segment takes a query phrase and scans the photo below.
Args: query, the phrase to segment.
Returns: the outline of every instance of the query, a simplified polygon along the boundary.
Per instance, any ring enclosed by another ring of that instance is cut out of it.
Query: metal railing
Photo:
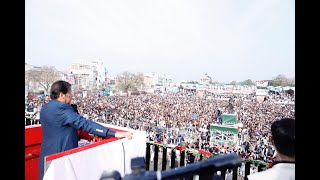
[[[25,126],[26,126],[32,125],[41,124],[39,119],[32,118],[26,117],[25,117]]]
[[[187,167],[191,165],[194,166],[202,166],[202,162],[207,160],[212,159],[212,157],[207,157],[200,153],[194,154],[195,150],[191,149],[179,150],[175,149],[175,146],[171,146],[159,144],[156,144],[152,142],[147,142],[146,153],[146,165],[145,167],[146,171],[162,171],[165,175],[164,171],[172,170],[173,169],[177,170],[181,168]],[[214,168],[206,168],[198,170],[195,174],[202,174],[202,170],[203,171],[211,176],[217,172],[220,172],[222,178],[225,178],[227,171],[232,172],[232,179],[234,180],[238,179],[238,176],[245,178],[255,169],[258,172],[265,170],[267,166],[266,162],[249,160],[240,158],[237,154],[231,153],[231,154],[236,156],[241,159],[240,164],[233,164],[233,161],[228,162],[225,158],[223,162],[224,166],[217,166]],[[224,155],[217,155],[213,157],[213,158],[217,158]],[[180,170],[175,173],[179,174]],[[244,168],[240,167],[244,166]]]

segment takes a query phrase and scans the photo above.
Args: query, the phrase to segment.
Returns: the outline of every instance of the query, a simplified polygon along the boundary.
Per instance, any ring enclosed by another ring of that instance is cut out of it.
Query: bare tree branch
[[[46,92],[48,92],[51,84],[60,79],[60,76],[58,71],[53,67],[43,66],[45,67],[38,68],[34,68],[26,72],[26,81],[29,82],[37,83],[44,88]]]
[[[117,76],[117,83],[116,87],[117,89],[125,92],[128,93],[128,91],[136,91],[143,88],[144,86],[144,77],[142,73],[133,74],[126,71],[121,74]]]

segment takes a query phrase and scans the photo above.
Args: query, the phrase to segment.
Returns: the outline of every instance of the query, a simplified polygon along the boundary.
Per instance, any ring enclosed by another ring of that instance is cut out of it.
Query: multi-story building
[[[75,75],[75,85],[82,89],[88,89],[86,90],[95,89],[100,89],[104,87],[106,87],[107,79],[107,70],[105,66],[104,65],[102,60],[95,60],[87,64],[86,62],[76,63],[71,64],[70,72]]]
[[[168,86],[171,82],[172,84],[172,79],[166,74],[162,74],[158,75],[156,81],[158,82],[156,83],[162,86]]]
[[[209,75],[205,74],[201,79],[200,77],[199,83],[202,84],[209,84],[212,80],[212,79]]]
[[[144,79],[145,87],[148,92],[150,91],[150,92],[155,90],[160,91],[164,91],[170,87],[170,86],[174,84],[171,78],[169,78],[167,74],[158,74],[154,72],[150,73],[145,74]]]
[[[105,88],[108,82],[109,77],[108,76],[108,71],[106,67],[104,65],[102,60],[99,59],[91,62],[91,66],[93,67],[95,74],[96,85],[98,89]]]
[[[147,89],[154,88],[155,86],[155,82],[154,73],[148,73],[144,75],[144,80],[145,88]]]
[[[92,76],[93,73],[91,69],[89,64],[83,63],[73,63],[72,65],[71,63],[70,72],[72,74],[74,74],[75,78],[75,86],[81,89],[87,89],[90,83],[89,81],[89,77]]]

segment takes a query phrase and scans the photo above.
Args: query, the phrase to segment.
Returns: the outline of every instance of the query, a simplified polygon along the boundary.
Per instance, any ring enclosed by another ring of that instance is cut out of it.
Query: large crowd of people
[[[200,149],[220,154],[227,153],[236,153],[244,158],[269,162],[276,156],[275,150],[270,141],[270,127],[273,122],[285,117],[295,119],[295,110],[294,95],[283,93],[271,94],[265,98],[263,102],[258,102],[255,95],[229,94],[220,95],[216,94],[207,94],[199,98],[195,93],[166,93],[164,94],[149,94],[125,96],[111,96],[107,97],[97,95],[84,98],[75,96],[71,103],[78,105],[78,112],[88,119],[99,122],[127,127],[134,129],[146,131],[148,140],[166,144],[179,145],[182,141],[190,148]],[[210,124],[217,124],[221,123],[221,113],[237,113],[237,127],[239,131],[236,144],[228,145],[210,142]],[[26,115],[36,118],[43,104],[48,102],[49,99],[30,100],[26,103],[33,106],[27,106]],[[33,111],[29,110],[33,107]]]

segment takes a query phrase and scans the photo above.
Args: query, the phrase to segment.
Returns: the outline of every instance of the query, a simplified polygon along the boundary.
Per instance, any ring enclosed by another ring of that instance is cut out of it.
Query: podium
[[[84,145],[80,147],[54,154],[45,157],[45,173],[43,179],[46,180],[59,180],[63,179],[74,180],[98,180],[104,172],[118,171],[123,178],[127,174],[131,174],[131,166],[130,168],[131,159],[137,157],[145,157],[146,151],[146,133],[143,131],[138,131],[125,128],[102,123],[100,124],[116,131],[129,131],[133,132],[133,139],[129,140],[127,138],[119,139],[112,137],[108,137],[102,141]],[[36,166],[32,166],[32,169],[26,165],[26,179],[38,179],[38,161]],[[40,125],[28,128],[29,132],[26,136],[32,131],[39,131]],[[41,143],[38,147],[40,153]]]

